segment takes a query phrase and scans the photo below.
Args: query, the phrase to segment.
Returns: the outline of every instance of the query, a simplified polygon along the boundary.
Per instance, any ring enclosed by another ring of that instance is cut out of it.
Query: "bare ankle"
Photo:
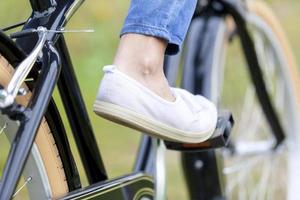
[[[162,71],[163,65],[164,54],[166,47],[166,42],[160,39],[152,37],[135,34],[127,34],[122,36],[119,47],[114,60],[114,64],[119,67],[123,71],[134,71],[142,76],[147,76],[163,72]]]
[[[154,38],[152,37],[133,34],[123,35],[119,47],[114,60],[114,65],[116,65],[118,69],[131,77],[135,79],[144,85],[148,88],[167,100],[173,101],[174,99],[169,87],[166,79],[163,72],[163,68],[164,54],[166,47],[166,42],[160,39]]]

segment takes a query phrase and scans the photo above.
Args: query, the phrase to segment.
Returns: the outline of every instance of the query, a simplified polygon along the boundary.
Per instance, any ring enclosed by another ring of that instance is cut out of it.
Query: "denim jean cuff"
[[[138,24],[125,24],[121,31],[120,37],[121,36],[128,33],[134,33],[139,34],[156,37],[166,40],[168,43],[167,48],[165,54],[169,55],[173,55],[179,52],[179,43],[180,45],[182,41],[178,37],[170,35],[170,34],[167,30],[163,29],[153,26]]]

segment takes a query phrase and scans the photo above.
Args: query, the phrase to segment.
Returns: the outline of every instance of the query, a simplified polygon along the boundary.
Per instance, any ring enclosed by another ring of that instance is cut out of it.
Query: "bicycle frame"
[[[107,177],[100,154],[87,113],[77,80],[74,73],[73,67],[63,36],[55,34],[49,36],[49,40],[54,43],[60,56],[61,63],[63,67],[58,82],[58,87],[71,127],[86,173],[90,184],[105,180],[107,179]],[[39,22],[43,19],[43,15],[41,18],[40,13],[49,12],[48,21],[43,26],[49,29],[59,30],[64,27],[77,8],[84,2],[82,0],[54,1],[44,0],[30,0],[34,12],[31,18],[37,21],[32,20],[24,26],[25,28],[32,27],[37,27],[43,25]],[[28,47],[31,42],[27,38],[23,41],[18,40],[18,44],[22,47]]]
[[[99,182],[107,178],[100,154],[96,143],[77,83],[72,70],[72,65],[65,47],[64,40],[60,39],[60,35],[48,33],[47,38],[47,42],[46,46],[43,50],[43,61],[42,74],[39,78],[39,87],[41,84],[42,89],[37,88],[33,96],[30,104],[32,105],[25,114],[18,117],[21,123],[20,128],[12,145],[13,147],[9,156],[8,161],[2,179],[2,184],[0,190],[0,199],[7,199],[11,197],[22,170],[27,157],[33,143],[38,125],[47,108],[48,103],[51,98],[53,89],[57,81],[61,67],[61,62],[65,68],[69,66],[69,73],[65,73],[65,70],[62,71],[59,83],[60,92],[63,93],[62,88],[66,88],[70,91],[73,91],[73,98],[69,98],[70,102],[74,102],[72,107],[67,109],[74,133],[78,146],[88,177],[90,183]],[[41,25],[49,29],[60,30],[67,22],[76,9],[83,1],[56,1],[43,0],[41,1],[30,1],[34,12],[24,27],[25,30],[27,27],[36,28]],[[81,187],[78,183],[79,178],[76,169],[71,167],[73,160],[68,148],[64,156],[70,157],[68,167],[72,173],[66,174],[68,179],[73,179],[68,183],[74,183],[68,188],[73,189]],[[18,39],[17,42],[21,49],[27,53],[31,52],[33,45],[37,42],[36,37],[32,37],[28,40]],[[55,49],[53,45],[56,45],[59,53]],[[67,79],[69,81],[67,84],[63,81]],[[75,128],[74,124],[81,125]],[[84,138],[78,138],[81,134]],[[57,113],[52,113],[52,115],[57,115]],[[76,108],[73,107],[76,103]]]
[[[47,42],[43,50],[43,58],[37,64],[42,70],[38,80],[37,87],[30,102],[30,106],[25,112],[21,112],[17,117],[20,122],[20,127],[14,140],[8,160],[2,177],[2,181],[0,187],[0,199],[8,199],[12,196],[33,143],[40,122],[44,114],[49,121],[60,129],[62,135],[54,135],[60,153],[67,158],[67,162],[63,163],[70,190],[72,191],[81,187],[77,170],[74,166],[74,162],[59,114],[51,98],[54,86],[57,82],[62,101],[65,108],[82,162],[90,184],[97,183],[90,190],[96,190],[102,187],[102,183],[109,184],[102,159],[90,122],[73,68],[68,50],[63,36],[56,33],[49,33],[47,36]],[[30,0],[33,11],[29,21],[25,24],[24,29],[35,28],[42,26],[48,29],[59,30],[64,27],[76,10],[84,0]],[[253,43],[247,31],[244,17],[239,10],[238,6],[232,4],[225,0],[215,0],[225,8],[222,12],[232,15],[235,19],[240,35],[243,46],[251,45],[251,48],[244,48],[249,67],[255,83],[261,87],[264,83],[259,76],[261,74]],[[147,171],[147,165],[149,165],[152,145],[149,137],[145,136],[142,142],[133,173],[127,176],[114,181],[119,183],[141,177],[148,181],[146,184],[151,188],[151,180],[139,172],[143,171]],[[267,110],[268,120],[272,121],[271,126],[275,129],[274,133],[279,142],[284,137],[270,100],[263,89],[258,88],[261,94],[262,104]],[[215,162],[215,153],[212,151],[207,152],[188,154],[193,156],[182,155],[186,158],[186,163],[192,163],[200,159],[207,163]],[[26,38],[19,38],[16,43],[25,54],[29,54],[37,40],[37,36],[31,36]],[[197,180],[193,178],[188,186],[192,188],[191,193],[199,192],[199,187],[205,187]],[[188,168],[184,171],[192,177],[197,177],[197,169]],[[204,172],[219,181],[217,177],[218,173],[217,169]],[[88,193],[89,189],[76,193],[72,193],[66,199]],[[222,197],[221,189],[217,192],[213,189],[206,192],[219,193],[215,196]],[[198,87],[204,89],[205,85],[201,82],[196,82]],[[202,34],[208,34],[212,29],[203,30]],[[202,58],[208,58],[208,53],[203,52]],[[221,184],[218,182],[216,187],[221,188]]]
[[[259,102],[262,106],[265,116],[269,123],[276,142],[274,149],[278,147],[284,140],[285,136],[281,125],[275,112],[274,107],[267,92],[263,78],[262,73],[253,42],[247,27],[245,15],[244,6],[240,1],[220,0],[209,0],[205,12],[196,12],[194,19],[198,19],[202,25],[197,29],[198,39],[197,48],[188,53],[195,55],[196,59],[184,66],[183,73],[185,77],[183,77],[182,87],[191,92],[197,94],[201,94],[217,102],[215,95],[210,93],[212,81],[210,80],[214,61],[212,60],[215,49],[215,45],[218,32],[225,23],[225,17],[229,15],[233,17],[236,27],[238,36],[239,36],[249,72],[257,93]],[[182,163],[190,196],[190,199],[197,199],[201,200],[208,199],[224,199],[224,186],[220,169],[222,169],[222,164],[219,160],[219,155],[213,150],[198,152],[182,152]],[[179,71],[173,68],[179,65],[179,59],[175,57],[168,57],[167,63],[168,67],[172,66],[172,70],[168,69],[165,70],[166,74],[170,76],[171,84],[177,80],[174,76],[174,71]],[[197,167],[198,162],[203,163],[201,168]],[[197,72],[197,75],[193,75]]]

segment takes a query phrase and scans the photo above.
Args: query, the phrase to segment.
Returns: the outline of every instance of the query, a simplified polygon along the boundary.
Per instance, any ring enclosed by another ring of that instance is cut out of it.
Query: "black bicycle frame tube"
[[[212,74],[215,48],[218,47],[216,43],[220,27],[224,22],[224,16],[221,14],[216,14],[211,7],[201,15],[195,16],[192,22],[186,43],[186,53],[184,63],[182,86],[185,89],[195,94],[200,94],[212,100],[216,100],[211,91],[212,89]],[[223,168],[218,161],[218,154],[213,150],[209,150],[198,152],[182,152],[181,160],[190,199],[196,200],[219,199],[219,200],[224,199],[223,189],[223,185],[219,168]]]
[[[90,184],[105,180],[107,177],[98,146],[96,142],[84,103],[77,81],[66,45],[62,35],[60,34],[54,34],[50,33],[48,39],[54,43],[60,55],[62,64],[62,72],[59,79],[58,84],[64,107],[67,112],[68,117],[75,140]],[[30,0],[34,12],[24,27],[25,29],[30,28],[36,28],[39,26],[43,26],[49,29],[58,30],[64,27],[67,22],[76,9],[84,0]],[[18,45],[22,47],[22,49],[28,53],[32,50],[32,44],[36,40],[35,36],[30,38],[22,38],[17,40]]]
[[[223,5],[225,10],[232,16],[236,24],[237,29],[243,49],[244,53],[248,66],[251,78],[255,87],[257,96],[259,101],[261,105],[265,116],[269,124],[273,134],[276,139],[276,145],[273,147],[275,148],[280,145],[285,138],[285,134],[277,114],[267,90],[264,80],[263,75],[252,38],[251,37],[247,28],[246,18],[245,20],[244,12],[241,7],[235,4],[229,0],[215,0]]]
[[[0,199],[10,199],[12,196],[23,169],[26,161],[29,154],[35,138],[38,129],[41,121],[46,111],[47,107],[52,95],[53,90],[58,78],[60,70],[60,62],[59,57],[55,49],[51,44],[47,43],[45,48],[43,50],[44,55],[43,60],[43,64],[40,76],[37,85],[30,101],[29,106],[20,118],[20,126],[14,139],[12,143],[9,155],[3,172],[2,181],[0,189]]]
[[[62,64],[62,70],[61,75],[58,82],[58,86],[59,90],[72,130],[87,176],[90,183],[95,183],[107,179],[106,171],[105,170],[96,141],[89,119],[82,96],[80,90],[71,61],[66,45],[63,35],[58,40],[56,44],[58,50],[61,58]]]
[[[243,13],[239,5],[231,4],[237,1],[215,0],[209,3],[219,3],[218,9],[223,9],[224,14],[228,14],[234,17],[240,38],[250,74],[258,96],[259,101],[263,109],[265,115],[270,125],[273,134],[277,140],[277,146],[283,141],[285,136],[282,128],[275,111],[270,98],[267,92],[258,60],[252,39],[248,31],[245,18],[242,13]],[[217,163],[217,154],[213,151],[207,151],[209,152],[191,153],[182,153],[182,159],[185,175],[188,181],[188,186],[192,199],[211,199],[217,197],[217,199],[223,199],[221,191],[224,191],[222,187],[222,180],[218,180],[219,173],[223,173],[218,168],[220,163]],[[210,87],[209,84],[206,86],[202,84],[203,79],[199,78],[195,83],[194,89],[199,90],[198,92],[202,93],[202,90],[207,90],[207,86]],[[204,165],[200,170],[195,167],[196,161],[201,161]],[[208,58],[208,54],[204,53],[203,59]],[[208,196],[204,195],[205,192]]]
[[[69,191],[72,191],[76,189],[81,188],[81,185],[78,171],[74,161],[73,155],[72,155],[66,134],[66,132],[62,122],[61,117],[53,99],[51,99],[47,110],[45,114],[46,121],[49,126],[53,136],[61,158],[63,165],[68,185]],[[25,59],[25,55],[20,48],[18,48],[14,42],[6,35],[0,32],[0,52],[14,68],[16,68],[21,61]],[[34,68],[27,77],[38,77],[39,74],[38,69]],[[26,84],[31,90],[34,85],[32,81]]]
[[[33,11],[30,17],[27,21],[23,28],[23,29],[36,28],[39,26],[42,26],[48,29],[55,30],[60,30],[63,28],[79,6],[85,1],[83,0],[30,0],[31,5]],[[28,53],[31,52],[37,38],[35,35],[29,37],[16,39],[18,44],[22,45],[22,50]],[[55,44],[57,39],[59,38],[60,34],[55,33],[51,32],[47,34],[47,39]],[[31,40],[31,43],[27,42]],[[24,42],[27,45],[23,45]]]

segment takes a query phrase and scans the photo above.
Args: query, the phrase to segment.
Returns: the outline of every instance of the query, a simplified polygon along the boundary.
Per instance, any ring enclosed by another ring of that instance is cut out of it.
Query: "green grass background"
[[[100,147],[107,170],[110,177],[116,177],[130,171],[134,162],[135,154],[140,136],[138,132],[125,128],[102,119],[96,116],[92,110],[92,105],[95,98],[99,82],[102,76],[102,66],[111,63],[118,43],[118,36],[129,4],[129,0],[87,0],[81,7],[68,24],[67,29],[95,29],[95,33],[79,33],[65,34],[75,69],[86,105],[95,133],[97,141]],[[279,0],[269,0],[270,5],[274,8],[290,40],[297,59],[299,64],[300,54],[298,50],[300,46],[300,27],[299,22],[300,12],[300,0],[294,0],[283,1]],[[167,156],[168,172],[168,192],[169,199],[187,199],[180,166],[178,154],[175,152],[168,152]],[[28,2],[24,0],[2,0],[0,3],[0,27],[24,20],[30,13],[30,7]],[[74,147],[74,141],[71,135],[70,127],[66,126],[67,130],[74,155],[77,162],[83,185],[87,185],[87,181],[76,149]],[[5,161],[5,156],[0,156],[0,171],[3,166]],[[58,94],[56,90],[54,98],[58,99]],[[61,109],[61,103],[57,104]],[[64,115],[64,121],[67,121]],[[241,62],[238,59],[237,63]]]

